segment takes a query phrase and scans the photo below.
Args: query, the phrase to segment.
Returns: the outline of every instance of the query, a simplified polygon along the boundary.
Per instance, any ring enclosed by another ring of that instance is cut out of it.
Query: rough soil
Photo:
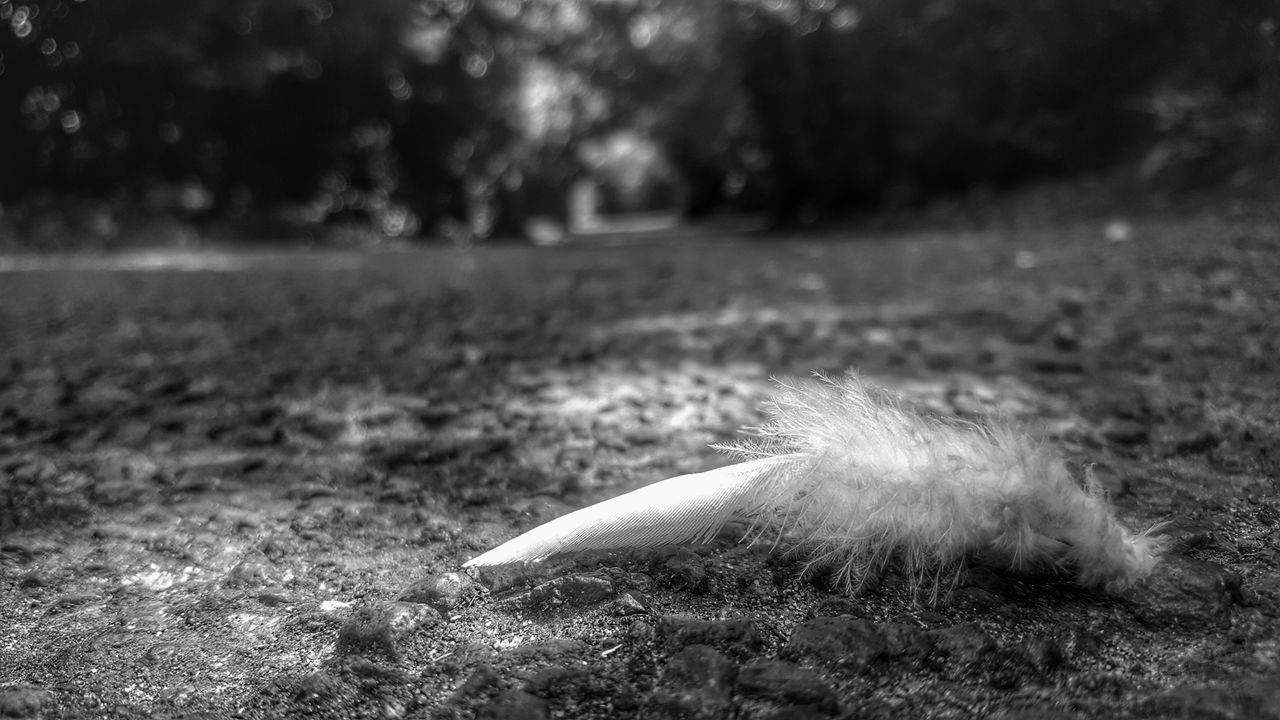
[[[1280,326],[1280,225],[1262,218],[1201,216],[1136,221],[1127,239],[1095,222],[1019,231],[706,240],[603,247],[438,249],[407,252],[203,255],[148,272],[77,258],[52,269],[0,272],[0,717],[712,718],[903,717],[1280,718]],[[944,603],[919,605],[893,572],[852,598],[789,558],[722,538],[709,546],[573,558],[525,572],[453,575],[467,558],[541,521],[654,480],[727,462],[708,447],[759,421],[769,376],[853,368],[930,410],[964,416],[997,413],[1034,426],[1081,471],[1090,462],[1129,524],[1168,522],[1169,556],[1151,581],[1116,598],[1077,589],[1063,578],[1017,578],[977,567]]]

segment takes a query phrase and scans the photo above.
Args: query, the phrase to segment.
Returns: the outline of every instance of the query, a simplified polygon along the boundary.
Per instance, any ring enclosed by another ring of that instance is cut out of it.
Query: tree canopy
[[[655,182],[678,188],[661,197],[690,214],[763,209],[781,221],[826,216],[984,186],[1004,187],[1035,178],[1091,171],[1151,153],[1149,165],[1210,157],[1221,144],[1260,141],[1275,124],[1265,110],[1276,106],[1273,3],[1262,0],[852,0],[195,0],[0,0],[0,203],[20,202],[42,194],[70,194],[173,207],[196,216],[231,217],[281,208],[314,223],[359,214],[392,235],[410,235],[451,222],[478,235],[515,228],[532,215],[562,215],[567,186],[587,173],[612,179],[622,208],[653,204]]]

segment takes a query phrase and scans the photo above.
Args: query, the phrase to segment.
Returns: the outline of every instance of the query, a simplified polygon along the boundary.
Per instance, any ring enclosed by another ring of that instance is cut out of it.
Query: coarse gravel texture
[[[969,718],[1280,718],[1280,226],[1273,217],[1198,214],[1134,219],[1122,238],[1095,221],[1016,229],[704,238],[540,248],[505,246],[370,252],[197,252],[128,261],[78,256],[0,264],[0,717],[33,718]],[[1014,577],[977,566],[943,603],[921,604],[893,571],[851,597],[789,555],[735,543],[730,531],[708,546],[605,553],[467,575],[463,561],[542,521],[652,481],[729,462],[710,447],[759,422],[769,377],[852,369],[930,411],[966,417],[994,414],[1027,424],[1061,451],[1080,475],[1089,463],[1130,525],[1166,524],[1169,554],[1150,581],[1116,597],[1080,590],[1061,577]]]

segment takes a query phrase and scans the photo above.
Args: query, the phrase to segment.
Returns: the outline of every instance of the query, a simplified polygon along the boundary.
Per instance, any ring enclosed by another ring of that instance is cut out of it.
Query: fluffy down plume
[[[1006,427],[921,416],[851,374],[840,381],[819,380],[779,384],[761,440],[728,449],[748,460],[716,470],[671,478],[557,518],[465,563],[469,568],[539,560],[557,553],[706,541],[733,519],[750,520],[753,538],[776,533],[777,542],[810,554],[810,564],[834,567],[851,590],[889,563],[897,563],[918,589],[954,581],[971,556],[1016,572],[1055,570],[1074,573],[1080,584],[1114,591],[1146,575],[1158,560],[1159,541],[1147,533],[1134,533],[1117,522],[1100,488],[1087,473],[1083,487],[1072,479],[1063,460],[1051,450]]]

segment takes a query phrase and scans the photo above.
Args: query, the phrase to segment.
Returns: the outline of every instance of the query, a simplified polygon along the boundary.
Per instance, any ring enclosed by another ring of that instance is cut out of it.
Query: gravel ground
[[[0,276],[0,717],[689,718],[1103,717],[1280,718],[1280,491],[1280,225],[1256,219],[1201,216],[1135,220],[1126,233],[1094,223],[1008,231],[692,239],[549,248],[495,247],[364,252],[189,254],[5,259]],[[893,571],[854,597],[791,557],[735,544],[731,532],[709,545],[567,558],[530,569],[460,575],[464,560],[542,521],[652,481],[728,462],[709,447],[760,421],[769,376],[853,369],[928,410],[966,417],[994,414],[1026,423],[1062,451],[1079,474],[1090,463],[1129,524],[1166,523],[1170,553],[1150,581],[1117,597],[1080,590],[1061,577],[1014,578],[977,565],[943,603],[920,605]]]

